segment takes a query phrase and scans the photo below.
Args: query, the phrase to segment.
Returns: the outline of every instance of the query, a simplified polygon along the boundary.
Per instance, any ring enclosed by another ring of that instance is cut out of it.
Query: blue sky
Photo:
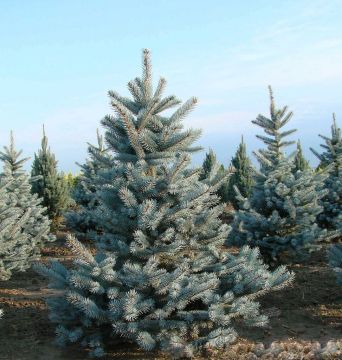
[[[56,154],[61,169],[65,171],[78,171],[74,161],[83,161],[86,154],[86,142],[95,142],[95,132],[102,117],[111,111],[106,93],[110,88],[127,95],[126,83],[141,72],[141,48],[151,49],[155,81],[162,75],[168,80],[167,92],[184,100],[195,95],[200,99],[197,108],[185,121],[185,125],[204,129],[200,142],[206,150],[211,146],[217,153],[219,160],[228,165],[243,133],[250,152],[261,145],[254,135],[261,131],[250,123],[259,113],[268,114],[267,84],[272,84],[278,105],[287,104],[295,114],[291,125],[299,130],[293,139],[300,138],[307,156],[313,164],[317,164],[308,147],[319,147],[318,133],[329,134],[332,112],[336,112],[338,123],[342,127],[342,0],[244,1],[215,0],[210,3],[202,0],[172,1],[132,0],[125,4],[121,1],[80,1],[37,1],[1,0],[0,5],[0,145],[7,144],[10,129],[14,129],[17,145],[30,157],[39,146],[42,124],[45,124],[51,147]],[[205,156],[203,152],[194,157],[194,163],[200,163]]]

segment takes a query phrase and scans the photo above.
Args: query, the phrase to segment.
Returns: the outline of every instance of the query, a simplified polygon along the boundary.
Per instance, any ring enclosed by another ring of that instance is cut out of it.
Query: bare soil
[[[277,313],[270,320],[270,325],[266,328],[253,328],[239,331],[240,337],[237,343],[228,350],[209,352],[199,359],[258,359],[257,352],[250,352],[257,346],[272,347],[276,344],[280,344],[285,349],[296,349],[291,354],[283,351],[283,357],[268,354],[264,356],[260,355],[261,359],[342,359],[342,354],[329,357],[320,357],[309,352],[313,346],[325,347],[329,341],[342,341],[342,289],[336,285],[333,272],[326,264],[324,248],[303,263],[289,264],[288,267],[296,273],[296,280],[291,287],[272,294],[260,300],[262,307],[272,313]],[[4,315],[0,322],[0,360],[80,360],[88,358],[85,351],[77,347],[59,348],[54,343],[54,326],[49,322],[47,310],[44,299],[52,293],[47,287],[47,281],[38,275],[33,270],[29,270],[24,273],[17,273],[8,281],[0,283],[0,306],[4,311]],[[110,360],[117,359],[169,359],[166,355],[159,353],[148,354],[132,346],[123,343],[112,347],[106,359]],[[65,233],[59,233],[58,241],[43,251],[42,261],[46,262],[53,258],[68,264],[72,262],[72,256],[64,243]]]

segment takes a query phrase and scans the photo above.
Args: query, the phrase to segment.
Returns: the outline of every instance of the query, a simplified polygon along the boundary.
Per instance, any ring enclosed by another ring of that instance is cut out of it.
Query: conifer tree
[[[48,146],[48,139],[45,133],[45,129],[43,127],[43,136],[41,144],[41,148],[34,157],[31,175],[36,180],[32,182],[32,191],[43,199],[42,205],[47,208],[47,213],[50,219],[55,220],[62,215],[63,211],[70,205],[70,199],[68,186],[62,174],[59,174],[57,168],[57,161],[54,155]]]
[[[79,175],[77,174],[75,175],[71,172],[66,173],[68,174],[64,174],[64,179],[68,186],[70,194],[71,193],[73,193],[77,184],[78,184],[79,180]]]
[[[293,114],[285,107],[278,109],[276,108],[271,88],[269,88],[270,94],[270,118],[260,115],[252,122],[262,128],[268,136],[256,135],[268,146],[254,153],[260,164],[260,171],[255,173],[255,181],[250,198],[245,200],[242,195],[237,197],[241,203],[240,210],[236,212],[227,244],[240,246],[246,244],[259,247],[263,255],[267,258],[277,258],[282,251],[292,251],[303,255],[305,249],[314,247],[315,243],[322,239],[325,234],[316,224],[316,217],[322,210],[319,202],[326,192],[322,189],[324,176],[320,174],[314,174],[308,170],[294,173],[294,164],[292,160],[286,157],[284,149],[295,142],[286,140],[287,136],[293,134],[296,130],[285,130],[281,129],[290,121]]]
[[[231,163],[233,170],[232,174],[229,179],[228,183],[227,194],[227,200],[232,203],[235,208],[238,208],[239,204],[235,187],[239,190],[239,192],[244,198],[248,198],[251,193],[253,182],[253,169],[251,161],[247,154],[246,145],[242,137],[241,141],[235,155],[232,159]]]
[[[22,234],[20,230],[20,225],[26,222],[26,216],[16,207],[12,204],[6,190],[7,184],[2,180],[0,183],[0,280],[7,280],[10,278],[12,269],[16,269],[16,257],[22,255],[21,252],[22,247],[15,245],[23,243],[27,243],[27,238],[26,234]]]
[[[325,187],[328,192],[326,196],[322,198],[321,202],[323,206],[323,212],[318,215],[318,221],[321,227],[328,229],[332,231],[336,231],[337,235],[342,236],[342,231],[341,227],[342,219],[342,141],[341,130],[337,125],[335,114],[333,116],[333,123],[331,129],[331,138],[321,135],[319,136],[326,142],[320,146],[325,150],[320,154],[312,148],[311,151],[320,159],[320,171],[327,173],[327,177],[325,181]]]
[[[76,203],[76,209],[68,212],[65,215],[68,227],[80,235],[88,234],[91,238],[91,232],[98,230],[96,225],[99,215],[95,216],[99,203],[96,192],[96,183],[98,175],[102,170],[108,168],[113,165],[112,158],[109,154],[105,146],[103,137],[97,129],[97,145],[88,144],[88,158],[84,164],[79,164],[81,171],[72,195],[73,198]]]
[[[213,150],[210,148],[208,153],[206,153],[205,159],[204,159],[202,167],[202,171],[200,175],[200,181],[209,177],[212,170],[217,163],[217,159],[215,154]]]
[[[202,170],[200,174],[199,179],[202,180],[207,179],[208,181],[213,174],[215,175],[218,171],[219,174],[224,174],[225,172],[224,166],[219,164],[217,160],[216,156],[213,150],[210,148],[208,153],[206,153],[206,155],[202,165]],[[218,190],[217,193],[219,196],[222,202],[226,202],[227,200],[227,182],[226,180]]]
[[[310,169],[310,167],[309,163],[305,158],[303,154],[303,153],[300,141],[298,139],[297,144],[297,148],[296,153],[294,159],[294,172],[301,171],[305,171]]]
[[[328,258],[330,267],[333,268],[334,271],[336,275],[338,285],[342,285],[342,244],[338,243],[330,247],[328,251]]]
[[[50,225],[50,221],[43,213],[45,209],[40,205],[41,200],[31,193],[31,187],[28,176],[23,169],[23,164],[29,159],[25,158],[20,158],[23,151],[16,151],[14,144],[13,136],[11,133],[11,138],[10,145],[4,147],[4,151],[0,153],[0,160],[4,163],[4,167],[3,171],[0,175],[0,184],[2,188],[1,198],[2,202],[1,207],[1,225],[3,225],[4,232],[1,236],[0,247],[0,278],[7,279],[10,277],[13,270],[22,271],[28,268],[32,262],[38,258],[42,247],[46,242],[55,240],[49,233]]]
[[[102,122],[106,129],[105,140],[117,163],[101,173],[96,183],[96,189],[103,212],[101,226],[103,230],[96,239],[99,247],[108,251],[93,255],[75,239],[69,238],[69,244],[78,257],[74,267],[68,270],[59,263],[53,263],[50,268],[41,266],[36,269],[52,279],[51,287],[62,289],[61,295],[49,301],[51,317],[58,325],[57,334],[60,343],[77,342],[92,348],[92,356],[104,355],[103,345],[110,341],[108,335],[132,341],[145,350],[161,349],[170,353],[174,358],[192,355],[206,347],[224,347],[236,339],[235,322],[240,321],[246,325],[263,326],[268,318],[262,313],[256,300],[258,296],[283,287],[294,277],[282,266],[271,273],[260,259],[258,250],[244,247],[238,255],[232,255],[222,248],[229,229],[220,219],[224,206],[218,202],[217,190],[226,179],[226,174],[211,175],[209,180],[199,181],[200,170],[190,168],[190,155],[196,148],[191,145],[199,137],[199,131],[183,129],[182,119],[192,110],[197,101],[194,97],[181,105],[168,117],[162,112],[181,103],[175,96],[162,97],[166,80],[160,80],[154,92],[152,86],[150,54],[146,49],[143,54],[143,76],[127,84],[134,99],[125,98],[113,91],[109,93],[116,116],[106,116]]]

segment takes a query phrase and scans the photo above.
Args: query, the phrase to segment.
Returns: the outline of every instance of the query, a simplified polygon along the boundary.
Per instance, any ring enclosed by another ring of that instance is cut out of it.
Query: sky
[[[262,131],[250,122],[260,113],[267,115],[269,110],[268,85],[272,85],[277,106],[288,105],[295,115],[288,128],[298,128],[293,140],[301,139],[304,153],[314,166],[317,162],[308,147],[319,149],[320,139],[317,134],[329,135],[333,111],[342,127],[342,0],[284,0],[280,1],[258,0],[231,1],[175,0],[132,0],[128,2],[109,0],[88,1],[84,0],[34,1],[0,0],[0,146],[7,145],[10,130],[14,131],[17,147],[23,149],[25,156],[32,156],[39,147],[44,123],[51,148],[56,155],[60,170],[78,172],[77,162],[83,162],[86,156],[87,142],[94,143],[101,118],[112,112],[107,95],[107,90],[115,90],[128,96],[127,82],[141,74],[141,49],[148,48],[151,52],[155,84],[160,76],[166,77],[168,84],[165,94],[174,94],[184,101],[193,96],[199,99],[197,107],[184,122],[185,127],[202,128],[204,133],[199,141],[204,150],[194,156],[194,164],[200,164],[209,147],[213,148],[221,162],[228,166],[243,133],[249,153],[263,146],[254,136]]]

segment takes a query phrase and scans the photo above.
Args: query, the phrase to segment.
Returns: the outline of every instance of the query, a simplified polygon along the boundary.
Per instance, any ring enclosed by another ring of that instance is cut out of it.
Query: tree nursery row
[[[336,279],[336,289],[342,295],[342,135],[334,114],[329,136],[322,136],[322,150],[311,149],[319,160],[319,166],[313,169],[304,157],[300,142],[293,154],[286,154],[287,147],[296,143],[290,139],[296,130],[287,127],[293,115],[286,107],[277,107],[270,87],[270,113],[257,116],[252,122],[259,128],[260,150],[253,152],[260,166],[254,167],[248,155],[243,137],[229,167],[219,164],[212,149],[208,153],[201,168],[191,165],[191,155],[201,149],[197,144],[202,131],[184,128],[183,120],[197,104],[196,97],[182,102],[174,96],[164,95],[166,81],[162,77],[153,89],[150,52],[144,49],[142,75],[127,83],[131,98],[124,97],[112,90],[108,93],[113,114],[105,116],[101,122],[103,134],[98,130],[96,145],[88,144],[88,157],[77,176],[60,172],[44,130],[41,147],[35,154],[30,175],[23,168],[26,159],[16,148],[13,133],[0,154],[3,167],[0,177],[0,281],[4,283],[17,273],[33,267],[36,275],[47,278],[54,295],[46,298],[50,321],[54,324],[58,344],[64,346],[73,344],[86,349],[88,355],[94,357],[106,356],[106,350],[115,339],[122,339],[146,351],[160,351],[173,358],[193,357],[213,349],[227,349],[235,343],[241,327],[261,328],[267,325],[271,314],[264,309],[260,300],[268,297],[271,293],[288,289],[296,282],[296,273],[284,265],[284,258],[300,263],[316,252],[322,252]],[[56,240],[56,231],[62,227],[69,231],[66,244],[74,254],[73,265],[68,265],[56,260],[48,264],[40,261],[41,250]],[[0,323],[6,318],[6,310],[2,308]]]

